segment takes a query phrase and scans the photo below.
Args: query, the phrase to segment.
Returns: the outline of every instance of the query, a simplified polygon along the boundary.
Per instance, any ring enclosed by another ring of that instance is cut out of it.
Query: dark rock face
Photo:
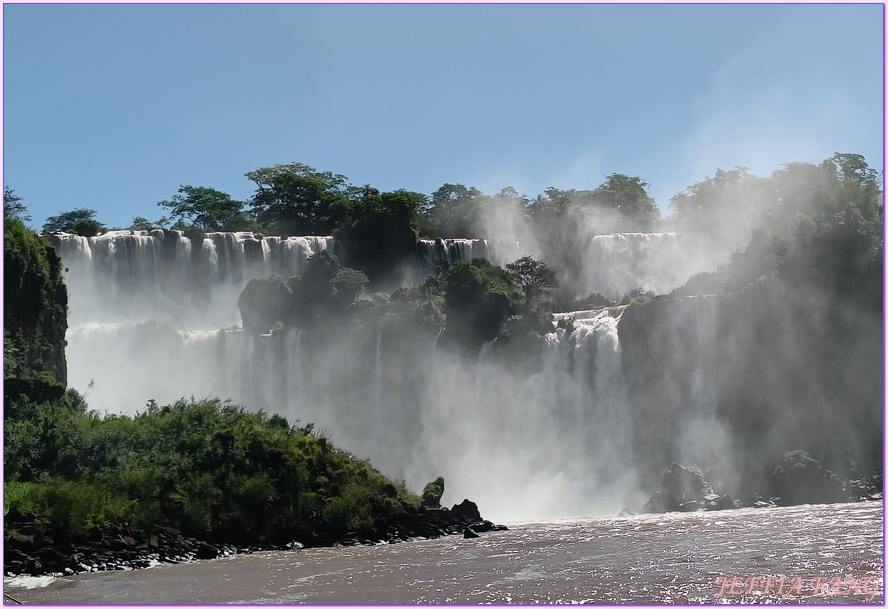
[[[480,513],[476,504],[466,499],[462,503],[455,505],[450,509],[451,513],[459,515],[462,519],[466,519],[474,522],[482,520]]]
[[[669,491],[663,491],[661,492],[656,492],[646,503],[642,508],[641,513],[663,513],[678,510],[680,504]]]
[[[809,503],[829,503],[847,501],[850,493],[845,492],[840,481],[834,473],[822,467],[820,463],[803,451],[790,451],[784,454],[774,472],[775,490],[780,497],[782,505],[793,505]]]
[[[690,512],[701,510],[720,510],[737,508],[737,504],[729,494],[720,495],[713,492],[712,487],[698,471],[673,463],[661,480],[662,491],[654,493],[642,508],[641,513],[662,513],[675,511]],[[721,484],[715,483],[716,488],[720,488]]]
[[[883,372],[882,317],[848,306],[828,306],[819,298],[806,298],[776,280],[766,281],[733,294],[655,301],[626,307],[619,324],[619,338],[633,430],[633,455],[642,485],[655,489],[666,466],[682,458],[705,467],[709,465],[711,439],[688,442],[689,422],[703,424],[713,419],[735,448],[731,477],[740,488],[754,488],[769,479],[784,450],[804,449],[831,467],[840,479],[858,476],[844,465],[853,461],[860,472],[880,469],[883,460],[882,413]],[[780,494],[761,485],[762,492]]]
[[[702,500],[705,483],[703,477],[700,473],[692,471],[678,464],[672,464],[671,468],[664,475],[661,483],[661,487],[670,493],[681,502],[690,501]]]
[[[729,493],[720,497],[710,509],[714,510],[735,509],[737,506],[736,502],[733,499]]]

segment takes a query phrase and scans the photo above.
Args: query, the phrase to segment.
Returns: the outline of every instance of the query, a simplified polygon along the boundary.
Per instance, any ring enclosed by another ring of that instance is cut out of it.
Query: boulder
[[[450,511],[453,514],[458,515],[460,519],[469,523],[477,522],[482,520],[480,513],[476,504],[468,499],[464,499],[462,503],[453,506]]]
[[[712,510],[716,510],[735,509],[737,506],[730,494],[725,494],[712,504],[710,508]]]
[[[196,553],[196,558],[201,559],[214,559],[218,557],[219,553],[217,548],[207,543],[203,542],[198,545]]]
[[[468,539],[473,538],[478,538],[479,536],[472,528],[468,527],[467,526],[464,530],[464,538]]]
[[[701,474],[674,463],[666,473],[661,481],[662,488],[670,493],[681,502],[699,500],[703,498],[703,493],[705,486],[705,482]]]
[[[642,508],[641,513],[663,513],[671,511],[677,511],[679,508],[679,503],[670,491],[656,492],[646,503]]]
[[[841,481],[829,470],[823,468],[821,464],[803,450],[785,452],[773,474],[775,488],[780,496],[782,505],[789,505],[842,502],[848,500],[849,494],[843,490]]]

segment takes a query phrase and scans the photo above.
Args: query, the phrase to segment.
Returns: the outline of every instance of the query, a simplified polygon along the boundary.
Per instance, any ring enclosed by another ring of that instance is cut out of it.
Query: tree
[[[654,200],[647,193],[645,188],[650,185],[639,178],[615,173],[607,177],[604,183],[592,192],[593,199],[600,205],[617,211],[638,228],[649,230],[653,223],[660,218],[660,213]]]
[[[364,288],[370,279],[362,272],[348,267],[344,267],[339,269],[336,275],[331,282],[334,288],[334,293],[337,297],[337,300],[340,304],[347,305],[354,303],[358,295]]]
[[[745,167],[736,167],[729,171],[717,169],[714,177],[709,177],[688,187],[682,192],[672,197],[668,206],[672,213],[672,217],[684,228],[701,231],[711,231],[715,225],[722,224],[736,231],[739,223],[746,226],[756,223],[756,217],[762,209],[771,205],[777,199],[771,189]]]
[[[97,220],[90,218],[83,218],[76,221],[70,228],[69,232],[85,237],[93,237],[107,229]]]
[[[532,308],[538,299],[548,296],[550,289],[556,288],[560,285],[555,271],[549,268],[544,262],[535,260],[529,256],[525,256],[514,262],[506,265],[506,269],[514,275],[514,281],[516,285],[524,294],[526,307]]]
[[[42,231],[44,234],[56,232],[66,232],[78,234],[82,234],[82,236],[92,236],[106,229],[95,217],[97,213],[95,210],[78,208],[72,211],[62,213],[56,216],[48,217],[43,227]]]
[[[427,484],[424,488],[421,499],[421,503],[423,506],[435,508],[440,507],[440,500],[443,495],[445,486],[444,477],[439,477]]]
[[[155,222],[150,221],[143,217],[138,216],[133,218],[131,225],[129,226],[129,230],[141,230],[145,231],[158,229],[162,228],[169,223],[169,218],[163,217]]]
[[[348,195],[354,191],[348,187],[345,176],[319,171],[305,164],[295,162],[288,164],[278,164],[271,167],[266,167],[244,174],[248,179],[256,183],[257,189],[252,199],[253,210],[259,220],[283,235],[320,235],[331,234],[336,226],[343,220],[348,205]]]
[[[534,199],[528,202],[526,209],[527,215],[538,224],[550,223],[567,215],[570,209],[580,206],[584,206],[592,203],[591,196],[592,192],[588,190],[578,191],[574,189],[564,190],[553,187],[549,187],[544,190],[545,195],[539,195]]]
[[[233,199],[226,193],[207,187],[196,187],[189,185],[182,185],[174,196],[168,201],[162,201],[157,204],[169,210],[171,219],[176,219],[180,222],[187,221],[193,226],[205,231],[231,231],[244,230],[248,228],[249,222],[242,211],[245,203]]]
[[[470,262],[460,261],[450,266],[443,276],[442,285],[445,291],[444,300],[447,322],[439,344],[454,344],[470,351],[475,351],[485,342],[496,338],[506,319],[515,312],[515,295],[512,284],[513,275],[499,267],[490,264],[486,259],[476,258]]]
[[[445,183],[432,194],[431,204],[428,211],[428,225],[430,230],[435,236],[444,237],[461,237],[465,238],[473,236],[473,227],[478,219],[479,205],[483,196],[482,192],[476,188],[462,185]]]
[[[15,218],[23,222],[30,222],[32,217],[26,214],[27,210],[22,202],[22,197],[17,196],[11,188],[4,186],[4,221],[8,221]]]
[[[416,226],[418,210],[426,200],[425,195],[404,190],[382,193],[367,185],[358,199],[349,205],[346,218],[335,233],[343,243],[348,259],[357,261],[356,265],[376,276],[391,270],[394,265],[415,253],[417,234]]]

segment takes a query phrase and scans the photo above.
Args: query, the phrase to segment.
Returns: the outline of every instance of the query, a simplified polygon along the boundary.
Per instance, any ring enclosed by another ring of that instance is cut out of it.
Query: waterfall
[[[689,238],[673,233],[616,233],[596,235],[574,254],[578,264],[569,277],[562,278],[562,282],[567,281],[572,283],[578,297],[597,292],[616,300],[633,289],[639,287],[665,294],[686,282],[689,277],[697,273],[712,270],[708,261],[703,256],[694,256],[694,245]]]
[[[224,233],[208,233],[195,243],[180,230],[113,231],[91,238],[59,233],[50,236],[61,255],[70,296],[69,325],[76,326],[86,323],[131,323],[152,319],[166,321],[181,329],[211,329],[239,324],[240,318],[236,304],[238,295],[250,278],[275,273],[285,278],[302,274],[308,256],[321,251],[338,251],[336,241],[330,236],[296,237],[262,237],[250,232]]]
[[[494,265],[503,266],[516,260],[523,255],[518,241],[493,239],[454,239],[422,239],[417,244],[417,254],[422,277],[426,276],[432,272],[435,261],[442,257],[449,265],[459,261],[470,261],[474,258],[486,258]]]
[[[230,399],[250,409],[282,414],[292,422],[313,423],[336,443],[416,489],[442,474],[453,491],[483,504],[491,517],[526,518],[612,512],[644,502],[633,475],[632,427],[627,404],[619,326],[625,307],[558,315],[551,331],[540,338],[541,365],[528,374],[504,364],[492,343],[476,361],[465,360],[399,328],[337,335],[322,343],[310,329],[283,328],[258,337],[238,329],[237,297],[249,278],[274,273],[287,277],[302,274],[309,255],[339,248],[333,237],[260,237],[251,233],[212,233],[192,238],[179,231],[117,231],[89,239],[65,234],[53,235],[61,254],[71,295],[71,326],[67,337],[70,385],[86,394],[91,407],[101,412],[134,414],[151,398],[164,405],[182,397]],[[501,266],[523,255],[518,242],[475,239],[452,239],[417,243],[418,261],[428,268],[440,254],[450,263],[482,256]],[[598,236],[592,243],[601,252],[628,259],[622,263],[657,266],[643,254],[646,246],[658,253],[675,241],[674,235],[629,235]]]

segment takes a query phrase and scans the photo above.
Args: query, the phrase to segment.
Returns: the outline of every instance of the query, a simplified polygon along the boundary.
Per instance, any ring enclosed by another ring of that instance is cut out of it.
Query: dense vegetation
[[[756,178],[741,168],[730,172],[718,171],[715,177],[696,184],[672,199],[670,206],[674,213],[670,220],[681,230],[715,234],[724,230],[723,225],[753,227],[752,238],[744,250],[736,252],[730,264],[713,273],[692,277],[686,285],[675,291],[676,295],[735,292],[770,277],[780,279],[791,291],[816,292],[840,305],[854,304],[869,313],[880,313],[882,308],[883,242],[883,200],[881,174],[869,168],[860,155],[838,154],[818,165],[790,162],[767,179]]]
[[[67,291],[62,279],[60,258],[53,247],[46,241],[27,229],[15,214],[5,218],[4,233],[4,364],[5,394],[26,391],[46,396],[59,395],[66,381],[66,365],[64,351],[65,332],[67,328]]]
[[[120,522],[143,527],[158,524],[175,528],[192,537],[253,545],[301,540],[305,543],[331,543],[350,533],[366,538],[384,538],[387,531],[378,531],[377,515],[400,506],[400,500],[416,503],[401,484],[398,488],[368,464],[332,446],[325,437],[308,426],[291,425],[281,416],[247,412],[241,407],[213,400],[197,402],[183,400],[168,406],[150,405],[134,418],[86,412],[82,398],[71,389],[61,398],[35,404],[24,397],[9,404],[5,419],[5,509],[43,514],[48,532],[61,538],[86,538]]]

